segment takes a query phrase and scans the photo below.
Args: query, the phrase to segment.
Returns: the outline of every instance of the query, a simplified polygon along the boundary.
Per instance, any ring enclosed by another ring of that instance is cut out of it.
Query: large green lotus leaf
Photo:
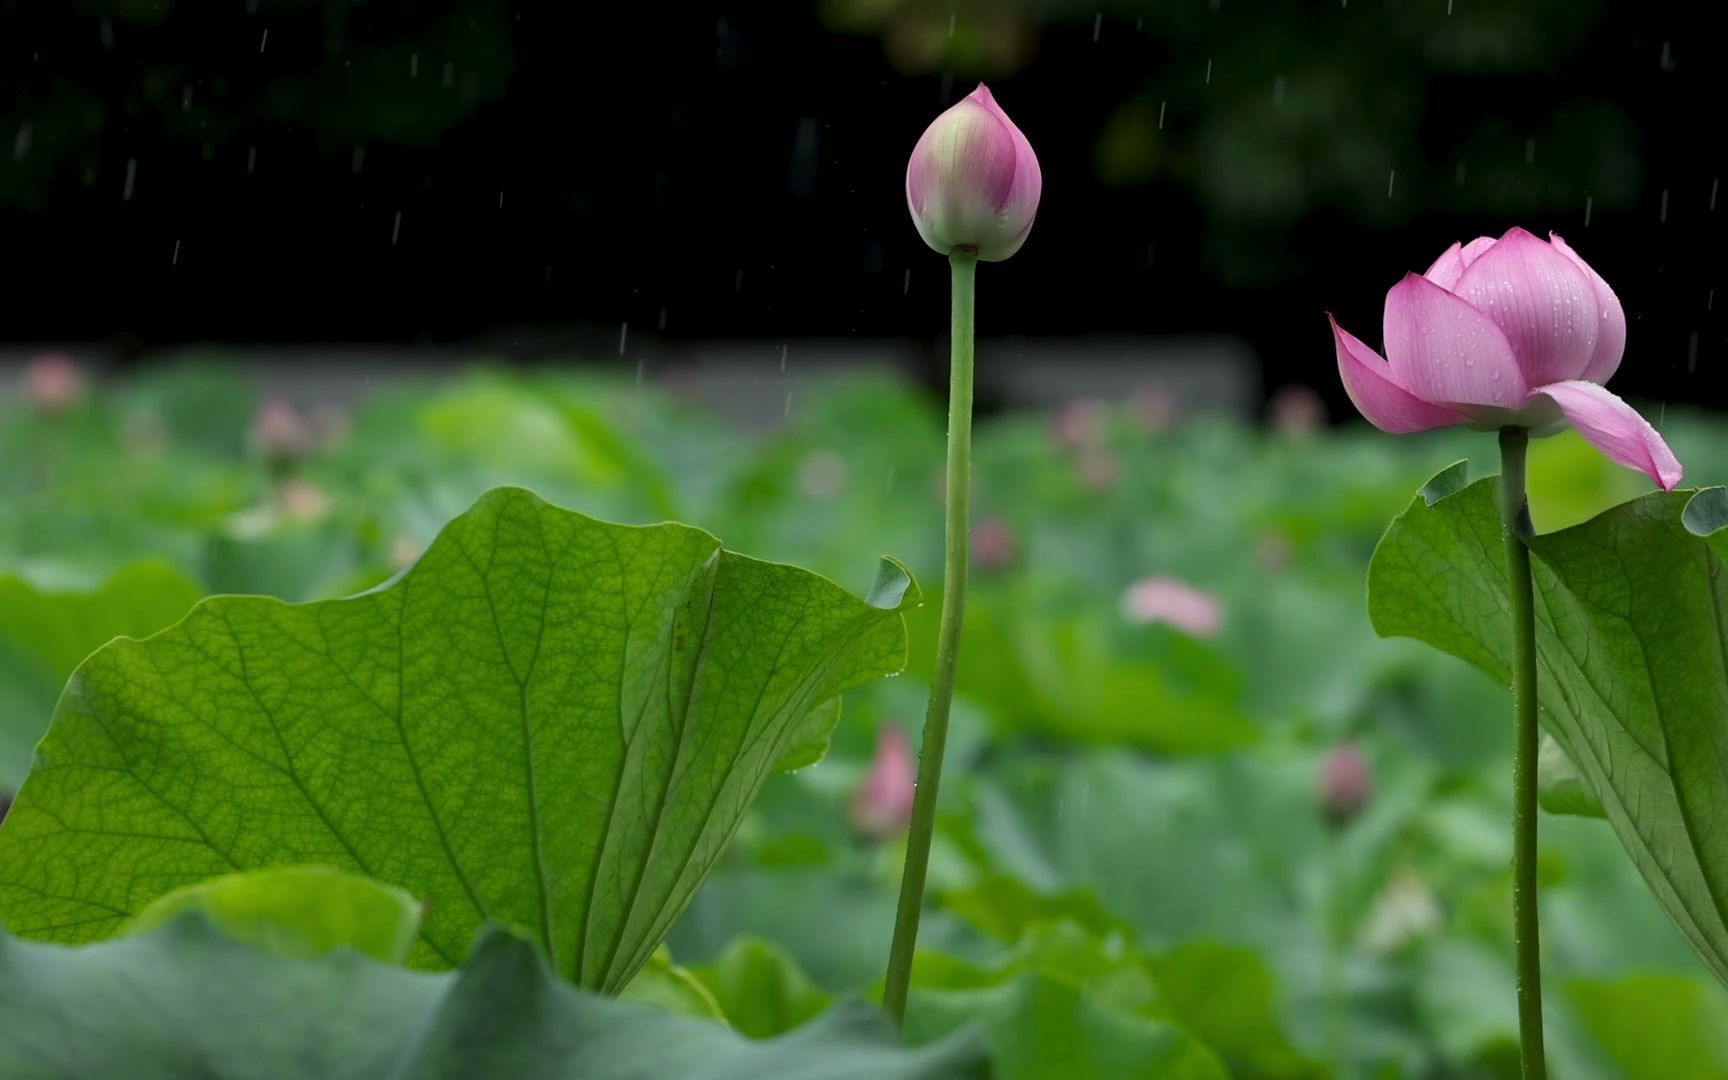
[[[709,991],[725,1017],[736,1030],[752,1038],[769,1038],[795,1029],[822,1013],[831,1003],[831,996],[811,981],[788,953],[770,941],[753,937],[741,937],[733,941],[712,963],[693,968],[691,973]]]
[[[433,974],[410,971],[345,950],[306,960],[279,956],[227,938],[202,917],[191,914],[146,935],[72,948],[0,938],[0,1074],[12,1080],[174,1080],[194,1076],[215,1080],[317,1077],[323,1080],[464,1080],[481,1077],[530,1077],[548,1080],[732,1080],[766,1076],[781,1080],[957,1080],[978,1075],[981,1055],[975,1039],[963,1035],[913,1051],[899,1045],[887,1017],[860,1002],[842,1006],[789,1036],[755,1043],[714,1022],[682,1016],[645,1004],[601,998],[556,979],[536,947],[497,929],[482,935],[459,971]]]
[[[1648,494],[1571,528],[1533,538],[1540,701],[1544,725],[1577,770],[1664,908],[1719,979],[1728,982],[1728,800],[1728,575],[1723,574],[1722,490]],[[1415,637],[1474,664],[1498,679],[1509,680],[1510,627],[1495,477],[1466,485],[1456,466],[1438,476],[1392,525],[1375,553],[1369,576],[1369,612],[1379,634]]]
[[[181,571],[165,563],[149,561],[127,564],[93,589],[51,587],[16,575],[0,575],[0,785],[16,785],[27,773],[33,748],[47,727],[55,699],[68,676],[87,655],[118,635],[142,636],[159,630],[182,617],[201,595],[200,587]]]
[[[811,761],[833,721],[836,694],[904,666],[907,645],[900,610],[918,596],[901,568],[887,561],[868,602],[811,573],[726,552],[710,534],[683,525],[618,526],[553,507],[521,489],[498,489],[451,523],[416,564],[391,583],[358,597],[294,606],[265,598],[213,597],[170,630],[144,641],[118,640],[90,658],[71,681],[0,838],[0,921],[20,936],[72,942],[102,938],[160,893],[222,873],[285,864],[319,864],[356,871],[407,890],[428,906],[412,964],[453,966],[486,920],[527,927],[565,977],[590,987],[616,991],[644,963],[714,865],[761,784],[777,764]]]

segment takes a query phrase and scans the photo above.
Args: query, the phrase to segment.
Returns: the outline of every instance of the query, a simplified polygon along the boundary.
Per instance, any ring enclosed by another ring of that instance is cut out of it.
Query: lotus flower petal
[[[1546,242],[1520,228],[1513,228],[1466,268],[1452,291],[1487,315],[1505,333],[1529,386],[1583,377],[1595,354],[1601,321],[1596,291],[1578,265]]]
[[[1361,414],[1379,429],[1395,435],[1460,424],[1463,418],[1449,410],[1423,401],[1393,382],[1388,363],[1372,349],[1340,326],[1329,313],[1328,317],[1333,330],[1340,373],[1347,393]]]
[[[1627,337],[1627,326],[1623,308],[1616,294],[1603,278],[1592,268],[1557,234],[1550,234],[1552,247],[1573,262],[1582,270],[1593,286],[1598,304],[1600,323],[1594,355],[1581,377],[1590,382],[1605,384],[1619,368]]]
[[[1481,406],[1515,409],[1523,405],[1529,391],[1506,335],[1482,311],[1425,278],[1411,272],[1388,293],[1384,314],[1384,335],[1391,380],[1418,399],[1440,407]]]
[[[1546,396],[1557,405],[1574,428],[1613,461],[1648,474],[1664,490],[1671,490],[1683,479],[1682,467],[1657,431],[1635,410],[1620,398],[1598,384],[1580,380],[1571,380],[1538,387],[1533,396]]]

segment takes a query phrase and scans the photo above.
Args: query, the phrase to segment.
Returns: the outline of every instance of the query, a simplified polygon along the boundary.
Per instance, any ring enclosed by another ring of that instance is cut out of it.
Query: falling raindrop
[[[744,280],[744,272],[742,268],[738,268],[735,274],[734,291],[741,291]]]
[[[628,331],[629,328],[627,320],[621,324],[618,352],[621,357],[626,351]]]
[[[397,243],[402,222],[402,211],[397,211],[394,218],[391,240],[393,247]]]
[[[1708,206],[1708,210],[1711,212],[1715,211],[1720,179],[1715,177],[1712,182],[1711,191]]]
[[[783,414],[784,416],[789,418],[792,402],[793,391],[789,388],[786,393]]]
[[[1591,220],[1593,208],[1593,197],[1587,197],[1584,215],[1584,227],[1589,227]]]
[[[657,327],[659,331],[665,331],[667,324],[667,319],[668,315],[666,306],[662,305],[659,309]]]
[[[784,373],[787,369],[788,355],[788,345],[783,344],[780,349],[780,371]]]
[[[1449,16],[1453,14],[1454,0],[1448,0],[1447,7],[1447,15]]]
[[[948,36],[952,38],[956,29],[957,14],[951,11],[948,27]],[[947,93],[942,96],[947,97]]]
[[[1704,309],[1708,312],[1713,309],[1714,288],[1707,291],[1706,308]]]
[[[1101,13],[1095,15],[1092,39],[1095,45],[1100,40],[1102,17]]]
[[[1662,44],[1659,62],[1660,69],[1664,71],[1672,70],[1673,66],[1671,47],[1671,41],[1664,41]]]
[[[33,133],[31,124],[27,121],[20,124],[15,136],[13,150],[13,158],[15,162],[21,161],[30,149]]]
[[[1213,60],[1209,57],[1206,64],[1205,83],[1209,86],[1212,76]]]
[[[134,158],[128,158],[123,188],[123,201],[129,202],[132,197],[138,161]]]
[[[260,55],[264,53],[267,45],[269,31],[267,27],[262,32],[259,51]]]
[[[181,105],[181,111],[184,113],[190,110],[192,99],[192,88],[188,84],[183,90]]]
[[[1167,101],[1161,101],[1159,114],[1158,127],[1160,131],[1164,129],[1167,105]]]
[[[248,148],[247,166],[246,171],[249,176],[254,172],[255,168],[257,154],[255,145]]]
[[[418,52],[411,53],[410,62],[410,78],[417,78],[418,70]]]
[[[1389,170],[1389,175],[1387,191],[1387,196],[1389,199],[1393,196],[1395,184],[1396,170]]]
[[[905,271],[903,277],[903,295],[909,295],[910,285],[911,270],[909,266]]]
[[[100,40],[104,50],[113,50],[115,40],[112,23],[110,17],[104,16],[99,22],[99,32]]]
[[[504,203],[504,192],[500,189],[498,196],[498,208],[502,210]]]
[[[1668,189],[1664,188],[1661,192],[1659,215],[1659,223],[1665,223],[1667,218],[1668,211],[1669,193]]]

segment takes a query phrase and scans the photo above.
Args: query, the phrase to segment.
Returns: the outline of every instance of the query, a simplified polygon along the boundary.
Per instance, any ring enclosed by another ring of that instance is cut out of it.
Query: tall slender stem
[[[943,593],[936,660],[922,741],[914,804],[884,992],[884,1005],[897,1022],[904,1019],[927,873],[963,621],[968,568],[972,409],[973,403],[975,253],[957,251],[952,254],[951,370],[946,471],[946,536]]]
[[[1525,469],[1528,432],[1521,428],[1507,428],[1500,431],[1502,517],[1513,617],[1514,770],[1513,783],[1514,876],[1513,881],[1514,939],[1523,1080],[1546,1080],[1542,1011],[1538,915],[1537,856],[1537,758],[1538,752],[1537,679],[1532,578],[1526,538],[1533,533],[1526,497]]]

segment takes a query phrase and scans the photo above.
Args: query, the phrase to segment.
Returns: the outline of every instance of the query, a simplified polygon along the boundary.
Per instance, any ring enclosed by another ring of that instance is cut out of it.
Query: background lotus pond
[[[1414,641],[1375,638],[1362,599],[1369,558],[1387,523],[1444,464],[1492,449],[1460,432],[1394,441],[1287,417],[1271,427],[1176,411],[1152,397],[981,417],[976,452],[975,578],[908,1038],[924,1045],[976,1024],[999,1077],[1504,1076],[1517,1069],[1509,913],[1505,688]],[[940,409],[920,388],[871,377],[833,380],[769,433],[742,429],[686,399],[623,380],[492,368],[376,392],[348,410],[296,410],[213,363],[158,366],[52,412],[14,407],[0,432],[0,783],[15,788],[73,667],[108,639],[163,630],[206,594],[262,592],[297,602],[352,594],[392,579],[488,488],[525,486],[550,503],[616,522],[690,521],[747,554],[810,568],[863,596],[887,553],[924,584],[924,606],[908,612],[909,671],[850,692],[823,762],[770,777],[667,944],[629,993],[761,1040],[801,1028],[812,1039],[860,1040],[845,1009],[803,1028],[837,1001],[877,994],[893,916],[900,842],[857,818],[853,798],[889,728],[917,738],[933,644],[940,557]],[[1659,908],[1603,821],[1544,814],[1541,877],[1551,1056],[1558,1077],[1728,1077],[1728,998]],[[1530,485],[1535,519],[1544,532],[1582,521],[1644,487],[1569,434],[1535,444]],[[1720,423],[1669,409],[1663,431],[1695,478],[1728,476],[1728,438]],[[1326,763],[1344,745],[1359,747],[1370,783],[1339,804]],[[189,964],[219,963],[227,946],[176,923]],[[509,967],[511,947],[490,938],[478,963]],[[937,1069],[958,1043],[944,1042],[916,1066]],[[0,966],[35,962],[14,948]]]

